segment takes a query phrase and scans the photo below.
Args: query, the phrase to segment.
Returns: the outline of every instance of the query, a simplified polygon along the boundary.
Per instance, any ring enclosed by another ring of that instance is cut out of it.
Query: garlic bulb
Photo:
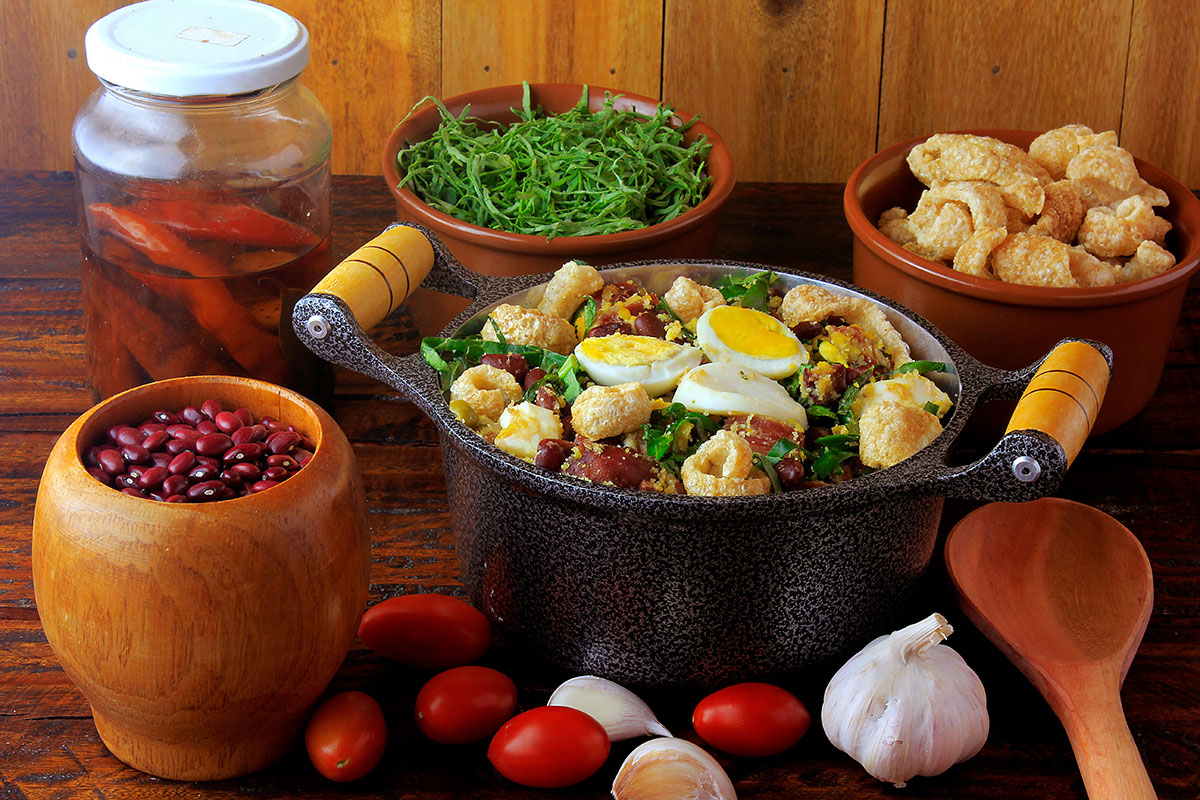
[[[550,696],[547,705],[569,706],[588,714],[598,721],[608,733],[611,742],[647,735],[670,737],[670,733],[658,720],[648,705],[636,695],[618,684],[602,678],[593,676],[580,676],[564,682]]]
[[[674,738],[656,738],[641,744],[629,754],[617,772],[612,788],[612,796],[617,800],[737,800],[732,782],[720,765],[707,751],[688,741]]]
[[[854,758],[874,777],[901,787],[914,775],[933,776],[976,754],[984,745],[989,729],[985,692],[978,677],[953,648],[937,645],[954,631],[941,614],[933,614],[929,618],[872,641],[838,670],[826,688],[821,716],[823,727],[831,743]]]

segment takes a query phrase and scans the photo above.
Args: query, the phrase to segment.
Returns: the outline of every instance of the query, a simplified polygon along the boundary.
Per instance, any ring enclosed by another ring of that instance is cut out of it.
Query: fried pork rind
[[[1094,179],[1102,181],[1122,192],[1130,192],[1139,178],[1138,172],[1132,156],[1129,152],[1114,144],[1094,146],[1082,150],[1069,161],[1066,171],[1066,178],[1071,180]]]
[[[916,240],[904,246],[923,257],[933,260],[948,261],[974,231],[969,207],[964,203],[935,196],[932,190],[926,190],[913,213],[907,219]]]
[[[489,318],[495,321],[506,342],[514,344],[533,345],[564,355],[570,354],[577,343],[575,328],[565,319],[547,314],[537,310],[504,303],[490,313]],[[498,341],[491,322],[485,321],[481,332],[483,340]]]
[[[594,267],[574,261],[569,261],[557,270],[545,287],[543,296],[538,306],[539,311],[552,316],[569,319],[583,302],[585,297],[601,290],[604,285],[603,278]]]
[[[1139,245],[1135,254],[1120,270],[1120,282],[1128,282],[1156,276],[1163,273],[1175,266],[1176,260],[1172,254],[1157,243],[1150,241],[1144,241]]]
[[[1081,192],[1073,180],[1060,180],[1045,186],[1046,198],[1041,215],[1028,229],[1029,233],[1051,237],[1065,243],[1073,242],[1086,211]]]
[[[953,266],[955,270],[978,277],[992,279],[996,278],[990,266],[990,257],[993,250],[1003,242],[1009,234],[1005,227],[985,227],[975,232],[959,249],[953,258]]]
[[[1054,180],[1058,181],[1066,177],[1068,164],[1081,150],[1100,145],[1116,145],[1118,140],[1115,132],[1109,131],[1095,134],[1089,127],[1079,124],[1071,124],[1045,132],[1034,139],[1029,148],[1029,155],[1047,170]]]
[[[685,322],[691,322],[713,308],[725,304],[724,297],[718,288],[699,284],[686,276],[678,276],[662,298],[674,313]]]
[[[1077,241],[1093,254],[1102,258],[1132,256],[1142,242],[1148,240],[1162,246],[1167,232],[1172,228],[1171,223],[1164,218],[1157,216],[1149,202],[1138,194],[1122,200],[1115,208],[1099,207],[1089,209],[1077,233]]]
[[[998,227],[1006,225],[1007,217],[1003,195],[994,184],[983,181],[952,181],[927,191],[925,195],[934,200],[952,200],[966,205],[969,211],[971,224],[974,231],[987,227]]]
[[[921,408],[889,400],[881,400],[867,407],[859,420],[859,458],[864,465],[874,468],[886,468],[901,462],[922,449],[934,440],[942,432],[942,426],[937,416]]]
[[[593,385],[581,392],[572,405],[572,424],[577,433],[592,440],[598,440],[634,431],[650,421],[651,401],[643,385],[634,381],[613,386]]]
[[[894,207],[883,212],[880,216],[877,226],[883,234],[893,241],[902,246],[915,242],[916,236],[909,221],[907,210],[901,207]]]
[[[1081,246],[1069,247],[1069,267],[1072,274],[1080,286],[1090,287],[1111,285],[1117,282],[1119,275],[1119,269],[1109,262],[1104,261],[1089,253]]]
[[[493,421],[497,420],[508,405],[519,402],[523,395],[523,391],[511,373],[488,365],[480,364],[466,370],[454,380],[450,390],[450,400],[460,400],[467,403],[479,416]]]
[[[893,369],[912,360],[907,345],[879,307],[865,299],[833,293],[812,284],[802,284],[789,290],[784,297],[780,309],[780,315],[786,325],[793,327],[802,322],[820,323],[833,316],[840,316],[849,323],[857,325],[872,337],[881,351],[890,358]]]
[[[996,185],[1007,203],[1030,216],[1040,213],[1045,198],[1043,186],[1052,180],[1046,169],[1020,148],[993,138],[966,134],[935,134],[911,150],[906,160],[913,174],[928,187],[935,188],[952,181],[986,181]]]
[[[1078,285],[1070,269],[1070,246],[1051,238],[1027,233],[1017,233],[1007,237],[992,253],[992,267],[998,279],[1011,283],[1034,286],[1069,287]]]

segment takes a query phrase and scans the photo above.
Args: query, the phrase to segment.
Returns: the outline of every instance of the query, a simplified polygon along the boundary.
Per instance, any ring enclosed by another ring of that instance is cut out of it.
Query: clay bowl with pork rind
[[[912,211],[924,187],[911,173],[905,159],[912,148],[929,137],[924,136],[895,144],[870,157],[853,172],[844,191],[844,213],[853,233],[853,283],[901,303],[932,322],[971,355],[989,365],[1009,370],[1030,362],[1063,338],[1078,337],[1102,341],[1112,349],[1114,360],[1113,382],[1093,431],[1101,434],[1128,422],[1146,406],[1156,391],[1189,281],[1200,264],[1200,203],[1192,192],[1165,172],[1139,159],[1134,159],[1142,179],[1166,191],[1171,204],[1156,210],[1173,224],[1166,243],[1178,262],[1174,268],[1156,277],[1105,287],[1058,288],[1017,285],[961,273],[918,256],[889,239],[875,227],[882,212],[897,205]],[[982,129],[957,132],[988,136],[1028,149],[1038,131]]]
[[[631,685],[712,685],[753,677],[787,674],[826,665],[889,629],[930,563],[944,497],[1021,501],[1052,492],[1089,431],[1110,373],[1106,349],[1077,341],[1060,343],[1035,376],[1039,362],[1016,372],[982,366],[921,318],[880,296],[812,274],[781,274],[780,289],[807,283],[877,302],[917,358],[945,362],[949,371],[934,378],[956,402],[942,434],[921,452],[890,468],[821,488],[748,497],[699,497],[623,489],[548,471],[499,450],[452,414],[436,373],[417,352],[401,357],[384,352],[364,331],[404,299],[406,284],[425,276],[424,287],[472,298],[470,306],[442,332],[447,337],[479,333],[489,310],[502,303],[536,304],[550,274],[496,278],[471,273],[427,228],[396,225],[351,256],[294,307],[293,326],[302,342],[324,359],[389,383],[418,405],[437,424],[461,575],[473,601],[499,629],[530,653],[579,673],[596,674]],[[1055,373],[1055,362],[1092,379],[1061,392],[1026,392],[1027,398],[1060,403],[1033,415],[1052,422],[1048,429],[1014,419],[1013,428],[981,459],[956,465],[948,458],[951,446],[979,404],[991,398],[1017,398],[1031,384]],[[660,293],[681,273],[703,280],[770,267],[733,261],[671,260],[625,263],[600,270],[607,282],[634,279]],[[379,256],[369,267],[359,260]]]

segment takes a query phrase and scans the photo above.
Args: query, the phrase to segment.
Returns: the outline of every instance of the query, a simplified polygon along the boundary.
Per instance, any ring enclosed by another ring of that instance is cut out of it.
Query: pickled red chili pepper
[[[146,219],[132,210],[107,203],[93,203],[88,206],[88,210],[99,230],[114,236],[133,247],[157,265],[183,271],[198,277],[219,277],[225,274],[223,264],[191,248],[188,243],[163,225]]]
[[[185,200],[143,200],[133,206],[143,218],[163,226],[184,237],[241,244],[245,245],[289,249],[303,249],[313,247],[319,243],[319,237],[301,226],[246,203],[212,202]]]

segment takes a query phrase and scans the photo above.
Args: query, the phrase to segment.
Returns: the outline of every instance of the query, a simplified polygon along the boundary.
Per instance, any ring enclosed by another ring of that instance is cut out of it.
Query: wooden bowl
[[[1063,338],[1078,337],[1099,340],[1113,349],[1114,361],[1113,379],[1093,431],[1101,434],[1128,422],[1146,406],[1157,388],[1190,279],[1200,265],[1200,200],[1173,177],[1140,159],[1134,160],[1142,178],[1167,192],[1171,204],[1157,211],[1173,224],[1166,241],[1178,264],[1165,274],[1139,281],[1104,287],[1059,288],[1016,285],[965,274],[917,256],[884,236],[875,226],[881,212],[897,205],[913,210],[923,188],[905,162],[909,151],[928,137],[920,137],[889,146],[861,164],[850,177],[844,193],[844,213],[853,233],[853,276],[856,284],[894,299],[929,320],[973,356],[990,365],[1010,370],[1038,359]],[[1038,132],[988,129],[963,132],[994,137],[1026,149]]]
[[[267,383],[239,377],[203,376],[157,381],[114,396],[81,415],[60,437],[47,461],[36,501],[32,553],[35,599],[48,640],[66,672],[91,705],[97,730],[110,752],[131,766],[160,777],[184,780],[224,779],[258,770],[278,759],[294,742],[308,714],[347,654],[366,602],[370,564],[369,535],[363,489],[351,447],[339,427],[325,411],[295,392]],[[160,408],[175,411],[211,398],[230,409],[241,407],[294,424],[317,444],[313,459],[289,479],[259,494],[207,504],[172,504],[127,495],[102,484],[86,472],[80,456],[115,423],[137,424]]]
[[[547,237],[505,232],[464,222],[430,207],[407,188],[398,188],[400,177],[396,157],[402,146],[429,138],[441,122],[439,109],[430,102],[397,126],[388,138],[383,151],[383,176],[396,201],[398,220],[421,223],[434,231],[466,267],[487,275],[521,275],[552,272],[570,259],[579,259],[596,266],[635,259],[705,257],[713,256],[717,218],[736,182],[733,158],[721,135],[702,121],[697,121],[684,136],[689,143],[703,133],[712,145],[706,167],[713,180],[706,197],[694,208],[670,220],[636,230],[600,235]],[[522,105],[522,85],[509,85],[472,91],[444,100],[445,107],[457,117],[469,104],[469,116],[508,124],[517,121],[511,109]],[[585,86],[581,84],[531,84],[531,105],[552,114],[566,112],[578,104]],[[606,91],[620,96],[614,106],[619,110],[631,109],[648,115],[655,114],[659,100],[595,86],[589,86],[589,106],[594,112],[603,106]],[[688,121],[694,115],[677,110],[676,117]]]

